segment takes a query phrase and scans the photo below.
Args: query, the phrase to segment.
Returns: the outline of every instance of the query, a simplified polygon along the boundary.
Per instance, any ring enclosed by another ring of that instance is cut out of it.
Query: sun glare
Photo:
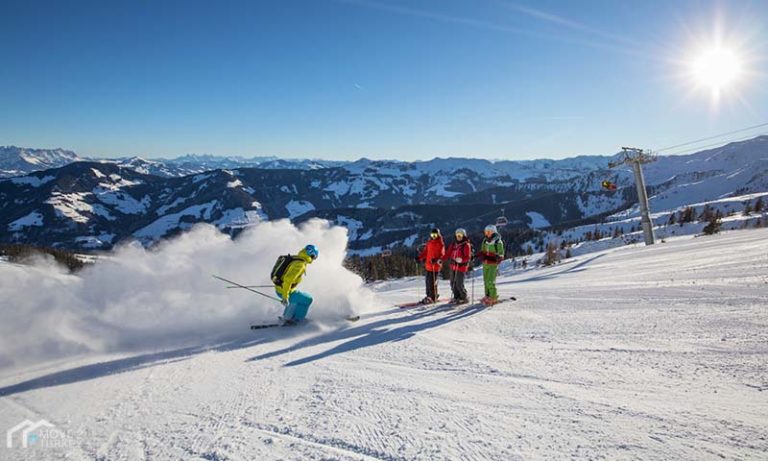
[[[741,60],[731,49],[718,47],[701,52],[691,64],[691,73],[699,85],[706,87],[717,93],[733,85],[738,79],[741,74],[742,70]]]

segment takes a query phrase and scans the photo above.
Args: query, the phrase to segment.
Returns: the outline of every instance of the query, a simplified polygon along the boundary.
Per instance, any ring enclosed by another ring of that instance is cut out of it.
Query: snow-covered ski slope
[[[500,292],[520,299],[485,310],[468,309],[462,312],[394,309],[392,305],[421,296],[421,279],[378,284],[379,309],[366,313],[358,323],[321,328],[316,325],[251,332],[246,328],[228,343],[126,356],[99,356],[1,376],[0,383],[0,428],[5,430],[24,420],[45,419],[67,435],[65,448],[0,448],[0,460],[43,459],[162,460],[250,460],[289,459],[394,460],[639,459],[648,460],[767,459],[768,443],[768,229],[754,229],[696,238],[682,237],[649,247],[623,247],[580,256],[554,267],[501,277]]]

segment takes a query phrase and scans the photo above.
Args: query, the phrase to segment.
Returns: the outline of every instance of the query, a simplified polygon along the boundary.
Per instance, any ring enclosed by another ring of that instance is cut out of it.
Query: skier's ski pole
[[[452,277],[451,280],[451,284],[452,298],[455,298],[455,295],[456,291],[454,289],[456,282],[456,275],[457,275],[455,270],[451,269],[451,273]]]
[[[419,279],[420,275],[420,268],[418,260],[416,263],[416,272],[415,272],[417,280]],[[421,299],[420,296],[420,292],[419,283],[417,283],[416,286],[416,295],[415,299]]]
[[[283,302],[277,298],[260,292],[254,289],[248,287],[226,279],[212,274],[212,277],[225,282],[247,290],[260,295],[267,298],[280,302]]]
[[[443,267],[439,265],[440,269],[438,272],[434,272],[433,275],[433,280],[434,300],[433,300],[436,304],[438,296],[438,278],[441,273],[441,267]]]
[[[234,286],[227,286],[226,288],[230,289],[235,288],[271,288],[275,285],[252,285],[242,286],[236,285]]]
[[[470,263],[471,270],[472,288],[471,302],[474,303],[475,292],[474,287],[475,283],[474,268]]]

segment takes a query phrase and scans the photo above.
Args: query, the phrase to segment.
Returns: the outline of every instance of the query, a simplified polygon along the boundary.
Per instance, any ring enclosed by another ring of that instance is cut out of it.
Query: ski
[[[424,305],[421,301],[417,301],[419,302],[414,302],[399,304],[396,305],[396,307],[403,309],[416,307]]]
[[[273,323],[275,324],[271,324],[251,325],[250,328],[251,330],[266,329],[266,328],[279,327],[286,325],[282,323]]]
[[[269,328],[280,327],[294,326],[299,325],[305,321],[301,321],[299,322],[283,322],[264,324],[259,324],[251,325],[250,328],[252,330],[256,330]],[[360,320],[361,316],[358,315],[354,316],[350,316],[343,318],[350,322],[355,322]]]
[[[440,304],[439,302],[439,298],[438,297],[438,302],[426,303],[422,301],[404,303],[400,304],[397,304],[394,306],[402,309],[423,306],[432,306]]]
[[[469,308],[475,308],[484,307],[489,308],[494,306],[500,304],[504,303],[508,301],[517,301],[517,297],[510,297],[508,298],[500,299],[496,302],[492,304],[486,304],[481,302],[473,303],[467,303],[454,306],[452,310],[456,311],[460,311]]]

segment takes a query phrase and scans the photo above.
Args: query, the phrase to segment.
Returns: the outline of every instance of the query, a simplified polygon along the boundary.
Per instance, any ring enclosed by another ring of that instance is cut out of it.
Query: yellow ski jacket
[[[277,293],[284,299],[288,298],[302,280],[305,273],[307,265],[312,263],[312,259],[303,248],[296,256],[296,259],[289,264],[282,278],[283,283],[282,286],[275,286]]]

